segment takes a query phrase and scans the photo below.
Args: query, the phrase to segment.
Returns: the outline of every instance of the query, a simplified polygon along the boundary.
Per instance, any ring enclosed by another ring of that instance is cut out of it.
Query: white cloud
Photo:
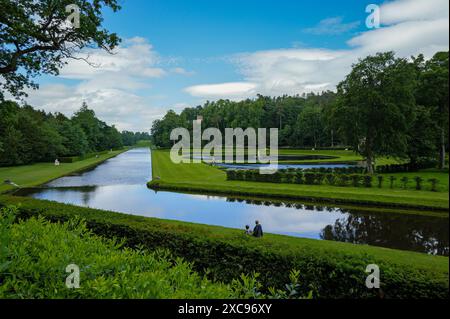
[[[69,60],[67,65],[61,71],[60,76],[64,78],[71,79],[85,80],[90,79],[102,74],[120,73],[124,75],[145,78],[161,77],[167,73],[164,70],[154,66],[159,63],[160,59],[158,55],[153,49],[152,45],[148,43],[145,39],[139,38],[133,38],[125,41],[125,45],[117,47],[112,54],[99,49],[89,49],[84,51],[77,56],[81,60]],[[90,61],[87,64],[85,60]]]
[[[212,98],[213,99],[223,97],[230,99],[242,99],[244,96],[253,95],[255,94],[257,85],[253,83],[243,82],[232,82],[228,83],[215,84],[192,86],[184,90],[193,96],[199,97]]]
[[[163,116],[166,110],[165,108],[151,106],[145,98],[125,90],[110,88],[103,88],[96,90],[84,90],[83,87],[71,87],[59,84],[55,84],[41,86],[40,90],[30,94],[28,101],[31,105],[44,109],[49,112],[59,112],[64,114],[69,117],[80,108],[83,101],[87,103],[90,108],[94,110],[99,118],[109,124],[113,124],[121,130],[144,131],[148,131],[153,121]]]
[[[352,64],[357,62],[360,58],[383,51],[395,51],[398,56],[407,57],[421,53],[430,58],[437,51],[449,50],[449,21],[448,0],[397,0],[381,5],[381,19],[384,26],[378,29],[369,30],[354,37],[348,41],[349,48],[345,50],[334,50],[303,48],[282,49],[256,52],[236,55],[232,61],[236,66],[238,71],[243,77],[243,81],[239,83],[239,87],[245,88],[246,84],[251,85],[251,89],[245,90],[237,90],[236,95],[245,98],[254,97],[257,93],[275,96],[285,94],[300,94],[313,91],[334,90],[336,86],[350,70]],[[197,97],[210,98],[227,98],[228,91],[220,84],[210,85],[206,84],[187,88],[186,92]],[[343,21],[333,18],[319,24],[319,28],[336,24]]]
[[[345,33],[355,29],[360,25],[360,21],[356,21],[348,23],[344,23],[342,17],[334,17],[321,20],[317,26],[311,28],[307,28],[303,30],[306,33],[317,35],[337,35]]]

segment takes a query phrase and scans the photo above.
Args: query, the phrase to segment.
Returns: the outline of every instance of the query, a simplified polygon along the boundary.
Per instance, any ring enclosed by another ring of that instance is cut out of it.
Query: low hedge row
[[[374,176],[363,174],[337,174],[316,172],[309,170],[280,170],[273,174],[260,174],[259,170],[226,170],[227,180],[234,181],[232,180],[242,181],[280,183],[296,184],[317,185],[327,184],[332,186],[353,187],[361,187],[372,188],[375,180],[377,188],[382,188],[385,182],[388,182],[390,188],[394,188],[397,177],[393,176],[386,178],[381,175]],[[422,190],[424,179],[419,176],[414,178],[415,190]],[[434,178],[426,181],[431,184],[430,191],[437,191],[438,180]],[[406,189],[410,180],[409,177],[403,177],[399,179],[402,188]]]
[[[388,173],[409,172],[415,172],[421,169],[423,169],[432,168],[437,166],[437,161],[427,160],[427,161],[423,161],[416,163],[415,163],[393,164],[376,166],[376,172],[381,174],[382,173]]]
[[[88,227],[96,234],[109,238],[115,237],[124,238],[127,245],[134,247],[140,245],[149,249],[164,248],[168,249],[175,255],[194,263],[196,271],[206,271],[212,279],[228,282],[242,273],[258,272],[261,283],[266,287],[282,287],[289,279],[289,272],[293,269],[300,270],[301,291],[306,294],[312,289],[318,298],[370,298],[378,296],[379,291],[366,289],[365,282],[367,275],[365,271],[368,264],[378,264],[381,270],[381,288],[387,298],[448,298],[448,258],[445,270],[433,268],[428,262],[416,265],[413,260],[399,262],[395,259],[406,254],[412,258],[430,258],[430,262],[445,263],[445,259],[418,254],[398,251],[391,255],[388,250],[331,242],[322,242],[304,239],[293,239],[269,234],[260,240],[244,235],[241,231],[216,227],[134,216],[31,199],[6,196],[0,196],[0,206],[10,204],[18,206],[21,219],[41,215],[54,222],[63,222],[75,216],[80,216],[86,219]],[[381,258],[387,254],[390,258]]]

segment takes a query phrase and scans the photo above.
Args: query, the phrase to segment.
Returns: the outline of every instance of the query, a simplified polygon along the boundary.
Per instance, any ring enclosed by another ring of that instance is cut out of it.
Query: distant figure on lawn
[[[253,231],[253,236],[259,238],[263,236],[263,232],[262,227],[258,220],[256,220],[255,223],[256,224]]]
[[[59,160],[57,159],[55,159],[54,165],[57,166],[61,165],[60,164]]]
[[[250,227],[251,226],[247,225],[245,227],[245,235],[252,235],[252,230],[251,232]]]

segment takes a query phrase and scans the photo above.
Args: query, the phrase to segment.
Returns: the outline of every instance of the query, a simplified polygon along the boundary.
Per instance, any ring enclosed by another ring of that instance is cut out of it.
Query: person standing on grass
[[[252,230],[250,230],[250,226],[248,225],[246,225],[245,228],[245,235],[252,235]]]
[[[263,232],[262,227],[258,220],[255,221],[255,226],[253,232],[253,236],[259,238],[263,236]]]

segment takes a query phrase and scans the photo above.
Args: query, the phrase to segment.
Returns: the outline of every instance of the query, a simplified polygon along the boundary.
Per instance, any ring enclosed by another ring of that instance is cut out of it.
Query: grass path
[[[205,164],[175,164],[171,162],[168,150],[153,150],[152,155],[153,180],[148,186],[183,191],[196,191],[227,194],[232,195],[247,195],[286,198],[292,199],[315,200],[361,204],[408,207],[443,209],[449,208],[448,180],[447,184],[447,191],[433,192],[425,190],[421,191],[407,189],[371,188],[340,187],[324,185],[308,185],[280,184],[238,181],[226,181],[226,175],[223,171]],[[444,180],[443,176],[439,177]]]
[[[106,160],[116,156],[121,153],[126,151],[127,149],[118,151],[114,151],[110,153],[99,155],[99,158],[94,157],[73,163],[61,163],[60,166],[55,166],[54,163],[38,163],[29,165],[10,167],[0,167],[0,194],[14,189],[13,186],[3,184],[4,181],[8,179],[19,185],[21,187],[32,187],[40,185],[60,177],[85,169],[98,165]]]

